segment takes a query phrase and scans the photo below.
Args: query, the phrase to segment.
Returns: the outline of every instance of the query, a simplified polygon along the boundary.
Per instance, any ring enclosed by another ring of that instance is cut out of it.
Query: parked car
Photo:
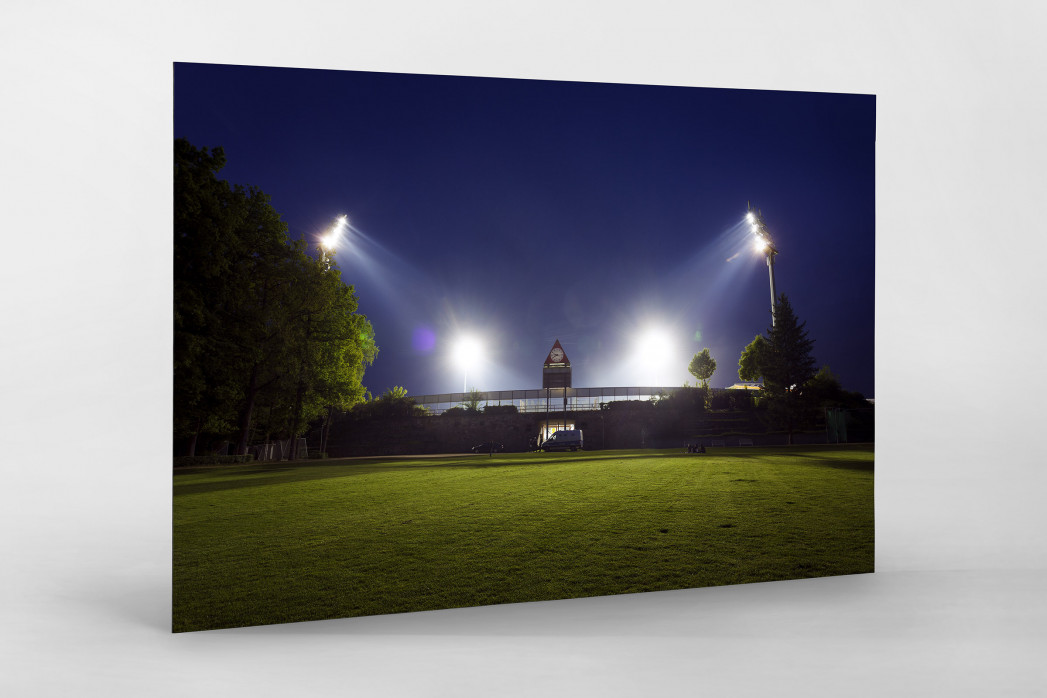
[[[555,432],[548,439],[544,441],[541,447],[543,451],[555,451],[559,450],[568,451],[573,451],[583,449],[583,435],[582,430],[559,430]]]
[[[500,452],[504,451],[504,446],[502,443],[490,442],[484,442],[472,447],[472,453],[485,453]]]

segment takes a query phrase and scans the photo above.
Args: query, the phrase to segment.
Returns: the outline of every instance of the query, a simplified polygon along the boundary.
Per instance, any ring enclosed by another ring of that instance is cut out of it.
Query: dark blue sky
[[[222,146],[229,161],[222,178],[264,190],[295,236],[317,240],[339,215],[347,215],[353,228],[336,257],[376,332],[379,354],[363,381],[374,394],[399,384],[413,394],[461,391],[464,372],[450,362],[451,345],[461,333],[476,335],[486,348],[468,372],[468,384],[483,390],[536,388],[541,385],[541,364],[556,338],[572,361],[574,386],[677,385],[691,379],[685,368],[694,353],[707,346],[718,363],[714,388],[735,383],[740,350],[771,323],[767,267],[742,222],[748,201],[760,209],[777,246],[776,282],[810,332],[818,365],[828,364],[846,387],[873,398],[875,100],[874,96],[541,81],[189,64],[175,64],[175,134],[200,147]],[[642,344],[653,329],[664,338],[656,349]]]

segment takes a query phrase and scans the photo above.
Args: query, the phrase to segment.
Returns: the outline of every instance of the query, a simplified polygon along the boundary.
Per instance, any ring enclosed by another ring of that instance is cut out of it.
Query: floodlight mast
[[[754,209],[749,203],[746,218],[750,224],[753,234],[757,236],[762,250],[765,254],[769,273],[771,302],[772,328],[775,324],[775,318],[776,290],[774,271],[774,261],[778,252],[767,232],[760,210]]]

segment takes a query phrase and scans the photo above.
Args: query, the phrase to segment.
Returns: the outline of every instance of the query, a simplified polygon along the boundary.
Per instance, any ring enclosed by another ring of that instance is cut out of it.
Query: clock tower
[[[543,366],[543,379],[542,388],[571,388],[571,369],[570,362],[557,338],[548,354]]]

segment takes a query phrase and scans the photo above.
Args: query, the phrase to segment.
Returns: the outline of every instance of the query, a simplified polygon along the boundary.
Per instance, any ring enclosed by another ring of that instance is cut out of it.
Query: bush
[[[429,414],[429,410],[422,406],[416,405],[413,399],[408,397],[402,398],[390,397],[388,395],[381,398],[356,404],[350,411],[351,416],[358,420],[372,420],[416,416],[424,416]]]
[[[715,410],[729,410],[734,408],[734,400],[732,396],[723,391],[715,392],[710,399],[710,409]]]
[[[706,401],[709,393],[707,389],[686,386],[678,389],[670,395],[662,397],[654,403],[657,409],[663,414],[671,412],[679,414],[690,414],[703,412],[706,408]]]
[[[175,457],[173,460],[174,467],[185,467],[211,465],[222,465],[247,463],[253,461],[253,455],[208,455],[206,456],[187,456]]]
[[[509,414],[518,414],[518,408],[514,405],[488,405],[483,408],[483,413],[488,415]]]
[[[650,401],[630,400],[618,400],[600,403],[600,409],[612,413],[632,413],[645,412],[654,408],[654,403]]]
[[[459,405],[448,409],[442,412],[440,416],[455,417],[461,417],[465,416],[470,417],[482,414],[479,410],[472,410],[467,407]]]

